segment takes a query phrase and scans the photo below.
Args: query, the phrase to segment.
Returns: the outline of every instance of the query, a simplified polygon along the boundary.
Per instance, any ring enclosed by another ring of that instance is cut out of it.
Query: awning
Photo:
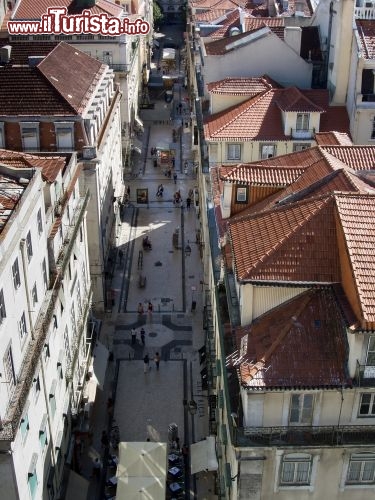
[[[142,152],[142,145],[143,147],[141,140],[140,142],[136,137],[132,138],[132,142],[131,146],[132,150],[139,154],[143,153]]]
[[[99,388],[103,390],[104,384],[105,376],[109,354],[108,350],[101,342],[97,341],[95,345],[93,356],[94,357],[93,366],[94,378],[95,376]]]
[[[119,461],[116,474],[118,478],[132,476],[142,477],[149,476],[162,478],[165,483],[167,464],[167,447],[166,443],[154,442],[120,442],[119,449]]]
[[[215,442],[215,436],[207,436],[206,439],[194,444],[190,445],[191,467],[191,475],[202,471],[214,471],[218,469],[218,463],[216,455]]]
[[[142,120],[137,116],[136,115],[134,122],[135,120],[135,126],[142,131],[144,131],[144,125]]]
[[[160,478],[158,477],[147,476],[143,477],[121,477],[117,483],[116,500],[137,500],[142,499],[165,500],[166,496],[165,479]]]
[[[171,48],[165,48],[163,49],[162,60],[175,60],[176,54],[176,53],[175,49]]]
[[[69,477],[67,489],[65,497],[65,500],[86,500],[88,494],[89,482],[82,476],[71,470],[69,474]]]

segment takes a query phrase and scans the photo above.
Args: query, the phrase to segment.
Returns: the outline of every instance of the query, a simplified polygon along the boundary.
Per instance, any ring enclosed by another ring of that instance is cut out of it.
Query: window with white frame
[[[45,257],[42,262],[42,268],[43,282],[46,290],[47,288],[48,290],[48,281],[47,270]]]
[[[375,366],[375,335],[371,335],[369,338],[367,349],[366,364],[368,366]]]
[[[103,62],[108,65],[111,66],[113,63],[113,55],[112,51],[103,51]]]
[[[24,151],[30,150],[35,151],[39,150],[39,123],[30,122],[32,123],[20,123],[21,130],[22,146]]]
[[[16,381],[14,366],[12,350],[11,346],[9,346],[4,356],[3,360],[5,376],[5,381],[9,390],[11,393],[15,385]]]
[[[33,255],[32,242],[31,236],[31,232],[29,230],[26,237],[26,247],[28,259],[29,263]]]
[[[49,400],[51,417],[53,418],[55,414],[56,410],[56,402],[55,393],[57,384],[57,380],[53,380],[49,394]]]
[[[362,393],[360,396],[359,408],[358,415],[360,417],[374,417],[375,415],[375,393]]]
[[[313,409],[313,394],[292,394],[291,397],[290,403],[289,424],[299,424],[310,425],[312,421]]]
[[[36,467],[38,455],[35,453],[33,453],[31,461],[28,472],[28,485],[30,493],[30,496],[31,500],[33,500],[38,497],[37,496],[38,484],[38,480],[36,471]]]
[[[295,152],[302,151],[311,147],[311,144],[309,143],[294,143],[293,146],[293,152]]]
[[[241,158],[241,144],[228,144],[227,147],[227,160],[240,160]]]
[[[348,469],[346,480],[346,484],[375,484],[375,453],[358,453],[356,454],[351,454]]]
[[[6,317],[5,299],[4,298],[3,289],[1,289],[0,292],[0,325],[2,322]]]
[[[38,234],[41,235],[43,231],[43,227],[42,218],[41,209],[39,209],[37,213],[37,218]]]
[[[20,422],[20,430],[23,442],[26,438],[30,427],[29,422],[28,412],[29,402],[27,402],[24,409]]]
[[[26,317],[25,312],[23,312],[20,319],[19,323],[19,331],[21,340],[22,340],[26,337],[27,333],[27,328]]]
[[[43,453],[48,443],[47,434],[47,414],[44,414],[42,418],[42,419],[39,430],[39,440],[42,452]]]
[[[4,123],[0,123],[0,148],[5,148],[5,136],[4,127]]]
[[[35,282],[31,292],[33,304],[34,307],[36,305],[38,301],[37,286],[36,282]]]
[[[55,122],[56,145],[58,151],[71,151],[74,147],[74,124],[67,122]]]
[[[304,486],[309,485],[311,480],[312,460],[312,456],[308,454],[300,454],[295,453],[291,454],[287,454],[282,457],[280,472],[280,486]]]
[[[309,130],[309,114],[307,113],[297,113],[296,122],[296,130],[299,131],[305,131]]]
[[[236,190],[236,202],[239,203],[247,203],[247,194],[248,192],[247,187],[237,187]]]
[[[21,284],[20,273],[19,269],[18,258],[16,258],[12,266],[12,272],[14,288],[17,289],[19,288]]]
[[[39,374],[38,374],[34,376],[33,383],[35,399],[37,399],[40,393],[41,388],[40,383],[40,379]]]
[[[276,145],[274,144],[261,144],[260,149],[260,153],[261,159],[265,159],[270,158],[276,155]]]

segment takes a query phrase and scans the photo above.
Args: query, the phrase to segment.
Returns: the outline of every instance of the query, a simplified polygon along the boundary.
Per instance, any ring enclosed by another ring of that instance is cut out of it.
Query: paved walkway
[[[117,240],[119,249],[123,252],[122,260],[117,255],[111,287],[114,293],[114,305],[102,320],[100,339],[114,355],[113,361],[109,363],[103,392],[98,390],[92,418],[93,442],[84,449],[82,474],[87,477],[91,475],[93,458],[104,455],[100,442],[101,431],[108,430],[107,398],[114,398],[114,419],[119,428],[121,441],[168,441],[168,425],[176,422],[181,443],[192,444],[208,435],[208,414],[206,394],[201,388],[199,356],[198,349],[204,345],[204,335],[202,315],[203,303],[201,286],[202,268],[198,246],[195,242],[197,217],[196,208],[182,208],[173,206],[173,194],[179,189],[184,202],[189,191],[196,187],[190,153],[191,129],[183,127],[181,140],[176,143],[176,160],[177,182],[167,179],[160,167],[154,168],[150,148],[172,138],[172,129],[179,124],[172,118],[169,125],[157,125],[160,107],[165,110],[165,101],[158,101],[145,127],[143,138],[143,153],[134,164],[132,172],[141,172],[137,177],[129,179],[130,193],[130,204],[123,212]],[[186,498],[215,499],[212,475],[203,473],[198,477],[188,476]],[[96,479],[90,479],[88,500],[104,499],[104,480],[100,485]],[[198,404],[198,412],[194,417],[189,414],[182,401],[194,398]],[[137,189],[148,189],[148,204],[137,204]],[[142,250],[142,239],[147,233],[152,243],[152,250],[147,252]],[[151,357],[150,370],[144,374],[143,358],[146,353]],[[157,187],[161,182],[165,187],[163,199],[156,198]],[[162,356],[158,372],[153,359],[157,351]],[[178,248],[173,247],[172,238],[177,228],[179,235]],[[139,275],[146,277],[146,287],[139,288]],[[137,332],[137,344],[132,344],[131,333],[133,327]],[[140,341],[140,327],[145,329],[145,346]],[[145,314],[138,314],[138,304],[143,303]],[[152,314],[146,313],[149,301],[153,306]],[[184,92],[181,88],[178,93],[185,105]],[[187,174],[182,170],[186,160],[189,166]],[[176,110],[178,102],[174,101],[169,109]],[[138,259],[141,251],[143,259],[141,265]]]

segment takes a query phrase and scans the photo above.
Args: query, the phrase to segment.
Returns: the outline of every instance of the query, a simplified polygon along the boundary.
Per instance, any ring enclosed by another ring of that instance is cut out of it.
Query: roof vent
[[[10,61],[12,47],[10,45],[6,45],[0,48],[0,62],[1,64],[5,64],[9,63],[9,59]]]
[[[229,32],[230,34],[230,36],[235,36],[240,34],[241,32],[240,28],[236,27],[232,27]]]
[[[29,67],[35,67],[46,57],[44,56],[28,56],[28,61]]]

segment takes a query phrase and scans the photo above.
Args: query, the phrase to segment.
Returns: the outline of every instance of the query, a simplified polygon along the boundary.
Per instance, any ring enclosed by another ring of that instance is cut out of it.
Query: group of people
[[[137,332],[135,328],[132,328],[131,333],[131,344],[134,345],[137,343]],[[140,331],[140,339],[143,346],[145,346],[145,341],[146,333],[144,328],[142,327]]]
[[[145,310],[143,304],[140,302],[139,302],[137,310],[139,315],[141,316],[144,314]],[[152,314],[153,310],[153,306],[152,302],[149,301],[147,305],[147,310],[150,315]]]
[[[144,373],[146,373],[149,371],[150,367],[150,358],[148,354],[146,354],[143,359],[144,365]],[[160,356],[159,352],[156,352],[154,358],[154,360],[157,372],[159,370],[160,362]]]

